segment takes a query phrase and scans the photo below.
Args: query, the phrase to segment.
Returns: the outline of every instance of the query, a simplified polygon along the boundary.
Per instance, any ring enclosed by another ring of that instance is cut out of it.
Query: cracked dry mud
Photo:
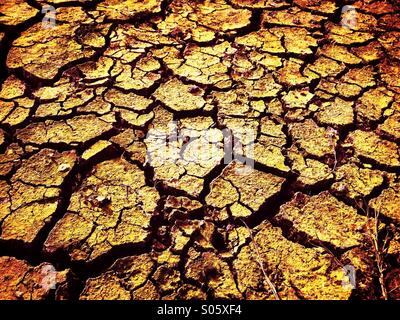
[[[0,6],[0,299],[274,299],[277,295],[282,299],[400,299],[400,4],[394,0],[141,0],[5,0]],[[56,26],[43,28],[42,5],[55,6]],[[350,27],[343,25],[343,7],[350,4],[356,9],[356,23]],[[345,285],[344,265],[355,268],[355,289]],[[254,160],[254,170],[249,170],[239,159]],[[378,237],[378,250],[373,246],[373,237]],[[225,148],[230,143],[235,157]]]

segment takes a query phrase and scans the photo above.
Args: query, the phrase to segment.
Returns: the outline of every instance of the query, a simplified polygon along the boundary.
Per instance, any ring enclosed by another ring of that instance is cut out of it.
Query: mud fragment
[[[42,27],[42,23],[35,24],[30,28],[22,33],[21,37],[14,41],[12,47],[7,56],[7,66],[12,69],[21,68],[39,78],[48,79],[52,79],[59,73],[59,69],[67,64],[80,59],[92,57],[97,49],[105,45],[105,37],[109,29],[109,25],[94,24],[93,19],[81,8],[75,8],[74,7],[57,9],[56,13],[58,22],[54,28],[46,29]],[[75,36],[78,34],[82,36]]]
[[[364,158],[375,162],[382,165],[392,167],[396,167],[400,166],[400,162],[399,149],[395,143],[381,138],[373,132],[361,131],[362,130],[357,130],[350,133],[346,140],[346,142],[352,145],[354,149],[356,155],[360,158]]]
[[[206,203],[211,206],[222,209],[224,207],[229,206],[234,217],[246,217],[252,214],[252,212],[257,211],[264,202],[279,192],[284,181],[283,178],[259,171],[250,169],[246,173],[246,166],[234,161],[226,167],[220,176],[211,182],[210,191],[206,198]],[[257,195],[256,199],[253,195]]]
[[[382,214],[392,219],[397,222],[400,221],[400,207],[399,190],[400,186],[399,183],[393,182],[395,183],[390,184],[388,188],[382,191],[382,193],[377,197],[371,200],[369,204],[373,209]]]
[[[332,185],[332,189],[339,193],[344,194],[348,197],[354,199],[358,197],[366,197],[371,194],[374,189],[382,185],[384,181],[384,173],[377,170],[373,170],[365,168],[358,168],[355,164],[346,164],[340,167],[336,171],[336,182]]]
[[[331,258],[319,248],[306,248],[299,244],[290,241],[283,237],[280,229],[273,227],[269,222],[265,222],[259,226],[258,231],[251,242],[241,250],[233,265],[237,273],[239,290],[248,298],[273,299],[272,290],[263,274],[262,267],[276,288],[281,299],[348,299],[352,290],[341,286],[344,274],[340,267],[334,267]]]
[[[100,163],[93,169],[92,174],[87,177],[80,188],[72,195],[67,213],[56,225],[45,242],[44,250],[49,253],[53,253],[59,250],[67,251],[72,260],[85,261],[91,261],[109,252],[114,247],[125,245],[138,245],[146,242],[149,234],[151,216],[156,208],[159,197],[157,191],[153,188],[146,186],[143,172],[136,166],[122,159],[116,159]]]
[[[359,215],[355,209],[346,205],[335,198],[328,192],[324,192],[312,197],[297,193],[292,200],[281,207],[279,214],[274,218],[278,221],[283,220],[291,222],[292,228],[298,232],[303,232],[311,239],[330,243],[339,248],[347,248],[360,245],[363,239],[362,231],[367,222],[366,218]]]

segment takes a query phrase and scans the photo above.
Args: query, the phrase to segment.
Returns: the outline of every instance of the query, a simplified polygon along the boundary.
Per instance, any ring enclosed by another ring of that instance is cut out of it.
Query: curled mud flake
[[[217,249],[215,247],[216,241],[212,241],[214,240],[220,235],[218,230],[214,224],[215,223],[213,223],[209,221],[204,221],[206,222],[200,224],[199,229],[197,234],[194,234],[194,241],[195,239],[194,247],[198,248],[200,250],[204,250],[204,251]]]
[[[32,7],[27,3],[30,1],[22,0],[14,0],[12,1],[5,1],[0,4],[0,24],[11,26],[16,26],[23,23],[28,20],[34,17],[38,14],[38,10]]]
[[[291,232],[298,233],[298,232],[305,233],[311,240],[318,241],[327,242],[339,248],[345,249],[355,246],[361,245],[363,238],[363,231],[367,222],[367,218],[359,215],[355,209],[339,201],[328,192],[326,191],[311,197],[301,194],[296,194],[292,200],[280,208],[280,211],[274,219],[278,221],[289,221],[292,225]]]
[[[382,172],[377,170],[365,169],[357,167],[355,164],[346,164],[336,169],[336,182],[332,186],[332,190],[340,194],[343,194],[347,197],[353,199],[361,197],[366,197],[371,194],[374,189],[382,185],[384,181],[384,172]]]
[[[135,127],[136,128],[142,128],[146,126],[154,117],[154,113],[153,112],[145,113],[141,114],[141,113],[134,112],[130,110],[119,108],[115,108],[115,110],[124,121],[130,125]]]
[[[337,133],[330,133],[326,128],[320,127],[311,119],[307,119],[304,123],[299,123],[289,124],[289,131],[294,141],[299,147],[303,149],[309,154],[318,157],[323,157],[327,155],[332,155],[334,152],[334,150],[338,137]]]
[[[366,159],[374,162],[384,166],[393,167],[400,167],[400,160],[399,149],[396,143],[383,139],[373,132],[357,130],[350,133],[345,142],[351,144],[355,152],[355,155],[359,157],[359,159]]]
[[[53,292],[60,289],[66,284],[70,273],[69,269],[62,271],[56,271],[54,267],[48,263],[43,263],[35,267],[29,265],[26,261],[17,259],[13,257],[2,256],[4,257],[0,257],[0,300],[42,300],[50,297]]]
[[[117,260],[106,272],[95,278],[89,278],[87,281],[84,289],[80,296],[80,300],[129,300],[135,297],[135,293],[145,286],[148,282],[150,275],[153,271],[155,266],[155,262],[148,253],[143,255],[126,257]]]
[[[392,219],[396,222],[400,222],[400,183],[394,182],[389,185],[389,188],[385,189],[379,196],[373,199],[369,202],[369,206],[373,208],[377,212],[383,214],[383,215]]]
[[[306,248],[299,244],[290,241],[283,237],[281,230],[272,226],[269,222],[264,222],[258,227],[258,231],[251,243],[243,248],[233,263],[234,270],[236,270],[239,290],[248,298],[262,295],[263,299],[274,299],[271,288],[268,282],[272,283],[281,299],[349,299],[352,290],[341,285],[344,275],[341,268],[333,265],[332,259],[319,248]]]
[[[262,172],[257,170],[251,169],[246,173],[246,166],[234,160],[225,168],[221,175],[211,182],[210,191],[206,198],[206,204],[220,208],[230,205],[235,205],[236,210],[234,215],[239,216],[247,216],[258,210],[265,201],[279,193],[282,185],[285,179],[271,174]]]
[[[57,121],[49,120],[42,122],[33,123],[22,129],[17,129],[17,138],[27,144],[37,144],[39,145],[49,143],[59,143],[77,145],[75,144],[85,143],[112,129],[112,125],[109,123],[93,115],[87,115],[83,116],[79,116],[62,121]]]
[[[104,44],[104,38],[109,28],[109,25],[94,25],[92,19],[80,8],[74,8],[65,8],[57,9],[57,18],[61,20],[52,29],[46,29],[42,27],[42,23],[35,24],[21,34],[21,36],[14,41],[7,57],[7,66],[12,69],[22,68],[25,71],[39,78],[46,79],[52,79],[59,73],[61,68],[71,62],[84,58],[88,58],[94,55],[96,49]],[[84,28],[88,29],[83,32],[81,38],[78,31]],[[68,20],[68,24],[62,21],[63,18]]]
[[[353,101],[347,101],[337,98],[332,102],[327,102],[323,103],[316,114],[316,118],[317,122],[326,125],[341,127],[353,124],[354,118]]]
[[[107,18],[111,20],[126,20],[134,18],[139,15],[153,13],[157,13],[161,11],[161,0],[105,0],[97,5],[97,9],[100,13],[104,13]]]
[[[186,263],[185,270],[186,277],[200,283],[205,283],[211,291],[215,299],[241,299],[241,294],[238,290],[232,273],[228,264],[217,255],[215,253],[207,252],[200,253],[191,248],[188,253],[188,262]]]
[[[148,239],[151,216],[156,208],[159,196],[156,190],[145,185],[144,173],[137,166],[120,159],[115,159],[97,164],[92,172],[86,179],[78,190],[72,195],[67,214],[56,225],[45,242],[44,250],[50,254],[60,250],[66,251],[70,256],[72,260],[78,260],[91,261],[107,253],[114,247],[126,245],[141,245]],[[72,239],[71,237],[71,225],[75,225]]]
[[[203,90],[200,90],[199,94],[193,94],[191,91],[191,86],[183,84],[182,82],[174,78],[166,83],[162,84],[156,91],[153,96],[158,100],[162,102],[169,108],[175,111],[188,111],[199,110],[203,108],[205,104],[205,101],[202,96],[203,94]]]

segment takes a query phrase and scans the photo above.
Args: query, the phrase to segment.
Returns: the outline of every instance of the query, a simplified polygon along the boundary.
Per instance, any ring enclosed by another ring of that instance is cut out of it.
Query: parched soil
[[[371,299],[400,299],[400,3],[394,0],[12,0],[0,2],[0,299]]]

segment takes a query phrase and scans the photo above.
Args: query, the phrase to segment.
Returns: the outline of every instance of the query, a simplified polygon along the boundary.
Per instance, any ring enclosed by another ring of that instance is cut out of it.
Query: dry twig
[[[372,210],[374,214],[371,214],[369,205],[364,201],[364,205],[366,209],[361,208],[368,217],[373,219],[373,223],[372,230],[368,226],[369,235],[372,245],[374,253],[377,270],[378,270],[379,282],[383,299],[388,301],[388,293],[386,288],[385,279],[385,272],[386,268],[385,257],[387,252],[388,246],[388,234],[386,233],[383,243],[381,244],[379,238],[379,215],[380,209]]]
[[[262,261],[259,249],[257,244],[254,239],[252,231],[248,226],[244,220],[242,220],[242,221],[248,230],[250,234],[251,239],[254,245],[256,253],[256,259],[262,271],[264,277],[268,285],[272,291],[274,296],[276,300],[281,300],[281,299],[277,290],[275,286],[267,274],[266,270],[265,270],[263,261]]]

